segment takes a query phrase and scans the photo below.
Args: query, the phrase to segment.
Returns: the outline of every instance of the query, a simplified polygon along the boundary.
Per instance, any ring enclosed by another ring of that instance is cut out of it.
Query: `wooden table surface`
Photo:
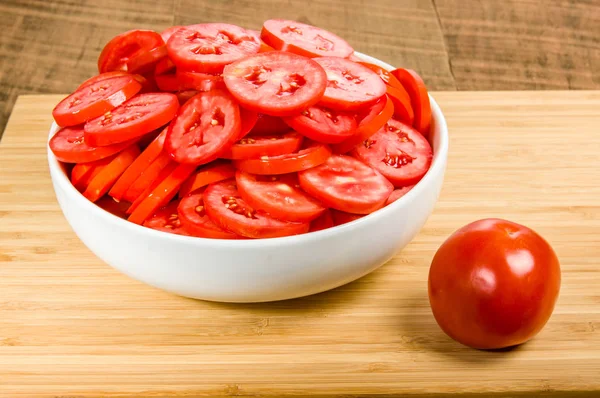
[[[68,226],[56,202],[48,173],[45,144],[52,108],[61,96],[20,96],[0,146],[0,397],[163,397],[228,396],[269,397],[313,395],[323,397],[437,396],[454,392],[501,396],[600,396],[600,129],[600,92],[566,91],[562,92],[457,92],[433,93],[447,117],[450,131],[450,151],[445,183],[435,211],[414,241],[381,269],[355,282],[329,292],[301,299],[256,305],[216,304],[177,297],[129,279],[103,263],[84,247]],[[534,340],[509,352],[487,352],[470,349],[453,342],[438,329],[428,304],[426,283],[429,264],[440,243],[456,228],[485,216],[506,218],[533,227],[553,245],[561,262],[563,287],[551,321]]]
[[[265,19],[274,18],[292,19],[324,27],[346,38],[357,50],[377,57],[393,65],[409,67],[419,71],[431,90],[600,89],[600,0],[289,0],[1,0],[0,6],[0,137],[17,95],[31,93],[63,93],[71,91],[82,81],[96,72],[96,60],[104,44],[116,34],[134,28],[163,29],[172,25],[224,21],[257,29]]]

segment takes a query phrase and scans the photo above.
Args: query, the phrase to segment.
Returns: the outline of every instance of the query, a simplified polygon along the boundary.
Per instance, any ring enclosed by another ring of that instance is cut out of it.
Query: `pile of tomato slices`
[[[428,140],[432,113],[426,88],[418,74],[408,69],[387,70],[358,60],[349,44],[337,35],[316,27],[288,20],[267,20],[259,32],[228,24],[216,23],[172,27],[161,33],[138,29],[118,35],[105,46],[98,59],[99,74],[82,83],[76,91],[61,101],[52,112],[60,129],[48,144],[58,160],[67,164],[72,184],[89,200],[134,223],[165,232],[216,239],[270,238],[312,232],[356,220],[385,206],[405,195],[425,174],[431,165],[432,150]]]

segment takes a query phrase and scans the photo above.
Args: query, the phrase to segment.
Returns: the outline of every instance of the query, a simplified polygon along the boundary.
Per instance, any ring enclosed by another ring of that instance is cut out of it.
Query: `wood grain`
[[[426,226],[411,244],[377,272],[336,290],[302,299],[259,305],[235,305],[203,302],[172,296],[127,278],[101,262],[80,243],[63,218],[54,197],[45,159],[45,139],[51,120],[50,111],[61,96],[20,96],[0,147],[0,397],[285,396],[435,396],[454,392],[487,396],[573,396],[600,394],[600,247],[597,240],[600,229],[600,130],[600,92],[464,92],[434,94],[447,116],[451,138],[448,168],[441,199]],[[428,306],[426,280],[429,263],[438,245],[455,229],[477,218],[502,217],[531,226],[552,243],[561,261],[563,283],[557,307],[547,327],[530,343],[507,352],[485,352],[465,348],[446,337],[436,325]]]

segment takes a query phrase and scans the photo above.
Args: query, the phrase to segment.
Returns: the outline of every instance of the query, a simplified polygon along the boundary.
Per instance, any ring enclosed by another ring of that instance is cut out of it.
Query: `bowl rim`
[[[434,124],[439,131],[439,146],[434,153],[430,168],[421,180],[408,193],[398,200],[370,214],[348,223],[321,230],[298,235],[271,238],[231,240],[196,237],[167,233],[142,226],[123,219],[103,209],[83,196],[71,183],[59,162],[50,149],[48,143],[53,135],[59,130],[59,126],[53,121],[49,132],[47,145],[47,155],[52,180],[85,210],[105,218],[117,228],[123,228],[130,229],[132,233],[144,234],[151,238],[162,239],[167,241],[209,247],[220,247],[246,249],[264,247],[306,243],[346,233],[355,229],[375,225],[390,212],[417,199],[428,184],[433,183],[434,175],[443,173],[448,154],[449,140],[447,124],[441,109],[433,97],[429,93],[429,96]],[[356,51],[354,55],[365,62],[369,62],[389,71],[396,69],[392,66],[378,59]]]

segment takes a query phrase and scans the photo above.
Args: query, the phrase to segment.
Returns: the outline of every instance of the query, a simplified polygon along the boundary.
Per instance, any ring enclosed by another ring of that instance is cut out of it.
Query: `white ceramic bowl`
[[[218,240],[181,236],[157,231],[134,224],[110,214],[87,200],[72,186],[64,169],[48,149],[48,157],[50,172],[56,196],[64,215],[76,234],[89,249],[102,260],[128,276],[153,286],[179,295],[200,299],[228,302],[261,302],[295,298],[328,290],[353,281],[377,269],[408,244],[417,234],[432,212],[442,186],[448,154],[448,130],[443,114],[436,102],[430,97],[433,117],[431,138],[434,154],[431,168],[421,181],[405,196],[385,208],[353,222],[325,230],[297,236],[257,240]],[[371,57],[356,54],[367,61],[392,71],[391,66]],[[50,137],[59,129],[52,125]]]

